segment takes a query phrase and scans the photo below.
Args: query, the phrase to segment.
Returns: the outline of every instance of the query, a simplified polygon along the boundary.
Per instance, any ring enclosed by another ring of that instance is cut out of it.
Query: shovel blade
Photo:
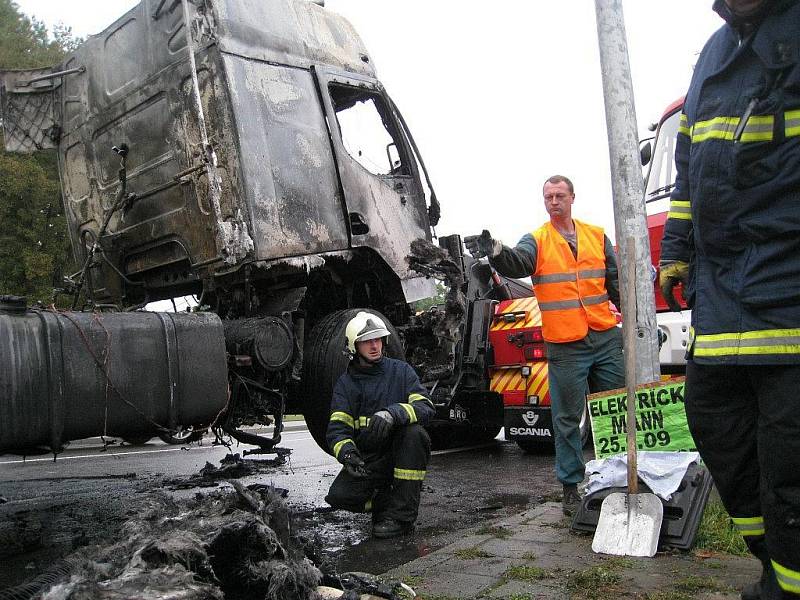
[[[657,550],[660,531],[663,518],[663,505],[658,497],[650,493],[635,494],[613,493],[604,498],[592,546],[593,552],[615,555],[650,557],[654,556]]]

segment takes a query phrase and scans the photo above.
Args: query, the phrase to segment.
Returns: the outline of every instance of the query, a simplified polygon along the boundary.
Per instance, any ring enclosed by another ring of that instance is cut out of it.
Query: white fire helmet
[[[345,332],[347,349],[351,356],[356,356],[355,342],[364,341],[380,338],[388,337],[390,333],[382,319],[374,314],[363,311],[359,311],[348,323]]]

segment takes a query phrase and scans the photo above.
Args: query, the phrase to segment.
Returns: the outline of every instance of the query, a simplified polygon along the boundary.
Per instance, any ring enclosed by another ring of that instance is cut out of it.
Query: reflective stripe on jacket
[[[726,24],[712,36],[700,56],[684,104],[675,152],[677,175],[662,244],[661,261],[688,261],[690,275],[685,297],[692,308],[693,335],[690,353],[701,364],[800,364],[800,29],[800,0],[772,0],[762,21],[742,39],[734,24]],[[715,4],[724,18],[732,19],[723,2]]]
[[[580,340],[587,335],[589,328],[598,331],[604,331],[616,325],[616,320],[609,307],[609,298],[605,283],[606,270],[603,228],[573,220],[576,229],[577,243],[577,259],[573,254],[568,242],[549,222],[532,233],[538,248],[536,266],[532,276],[533,287],[542,313],[542,331],[544,339],[549,342],[560,343]]]

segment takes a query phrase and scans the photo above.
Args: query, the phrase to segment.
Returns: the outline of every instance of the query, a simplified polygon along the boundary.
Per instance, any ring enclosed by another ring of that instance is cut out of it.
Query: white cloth
[[[657,495],[668,502],[672,495],[678,488],[689,466],[699,460],[699,452],[661,452],[643,451],[637,453],[637,469],[639,478]],[[589,476],[589,480],[584,490],[587,495],[602,489],[612,487],[627,487],[627,454],[621,454],[602,459],[597,459],[590,461],[586,464],[586,472]]]

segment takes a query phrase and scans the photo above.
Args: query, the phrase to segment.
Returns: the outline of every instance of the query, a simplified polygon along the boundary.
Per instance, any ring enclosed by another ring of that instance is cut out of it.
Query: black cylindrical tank
[[[230,320],[224,321],[224,327],[227,351],[233,354],[247,354],[255,358],[264,369],[274,372],[284,369],[291,361],[294,348],[294,340],[291,330],[284,320],[276,317],[264,317]]]
[[[0,297],[0,452],[47,445],[57,452],[65,441],[105,434],[126,437],[155,434],[159,426],[172,429],[177,425],[207,427],[224,407],[227,399],[227,366],[222,321],[212,313],[193,314],[138,312],[112,313],[64,312],[26,309],[24,303]]]

